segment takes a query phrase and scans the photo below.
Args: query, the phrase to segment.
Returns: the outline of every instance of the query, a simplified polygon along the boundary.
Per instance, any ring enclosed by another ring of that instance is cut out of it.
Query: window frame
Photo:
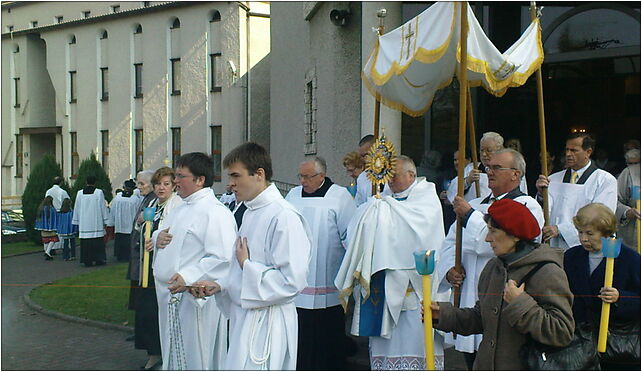
[[[112,13],[116,13],[120,12],[120,8],[121,8],[120,4],[114,4],[116,5],[111,5],[110,7],[112,11]]]
[[[109,100],[108,81],[109,70],[108,67],[102,67],[100,68],[101,78],[101,96],[100,101],[104,102]]]
[[[71,179],[75,179],[78,177],[79,163],[78,143],[77,140],[77,132],[73,131],[70,131],[70,150],[71,160],[70,165],[71,163]]]
[[[56,16],[55,15],[55,20],[57,24],[59,24],[63,22],[64,18],[64,16],[60,15]]]
[[[69,103],[77,103],[77,71],[73,70],[74,71],[69,71],[70,87],[70,99]]]
[[[135,169],[137,173],[143,170],[144,156],[144,149],[143,128],[139,129],[134,129],[135,159]]]
[[[210,55],[210,92],[212,93],[216,92],[220,92],[222,91],[222,87],[220,85],[216,85],[217,81],[216,77],[217,71],[217,62],[222,55],[221,51],[220,52],[212,53]]]
[[[91,17],[91,11],[89,10],[85,10],[80,13],[83,15],[83,18],[87,18]]]
[[[176,96],[181,95],[181,85],[180,87],[181,79],[181,58],[170,58],[171,66],[171,96]]]
[[[13,107],[16,108],[20,108],[21,106],[19,98],[19,87],[20,77],[14,77],[13,79],[14,103]]]
[[[108,175],[109,173],[109,130],[104,130],[99,131],[101,132],[101,152],[102,150],[101,164],[104,170]]]
[[[135,83],[134,87],[135,89],[133,98],[138,99],[143,98],[144,94],[143,93],[143,63],[135,63],[133,64],[134,68],[134,83]]]
[[[171,127],[171,136],[172,136],[171,140],[172,154],[171,152],[172,160],[172,167],[176,169],[176,163],[178,159],[181,155],[181,127]]]
[[[24,140],[23,134],[15,134],[16,138],[16,163],[15,178],[23,178],[24,166],[23,160]]]
[[[214,165],[214,176],[213,178],[214,182],[222,182],[222,132],[223,126],[219,124],[211,124],[210,127],[210,155],[213,161]]]

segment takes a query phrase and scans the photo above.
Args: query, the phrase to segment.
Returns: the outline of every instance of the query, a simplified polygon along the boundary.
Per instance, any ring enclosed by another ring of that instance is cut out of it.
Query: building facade
[[[115,188],[138,171],[172,164],[183,153],[201,151],[212,155],[216,165],[215,191],[220,192],[224,189],[221,165],[222,159],[229,150],[249,138],[268,145],[269,79],[270,23],[269,4],[264,2],[2,2],[2,198],[21,195],[32,165],[47,153],[54,154],[66,177],[72,181],[82,160],[94,153],[107,172]]]

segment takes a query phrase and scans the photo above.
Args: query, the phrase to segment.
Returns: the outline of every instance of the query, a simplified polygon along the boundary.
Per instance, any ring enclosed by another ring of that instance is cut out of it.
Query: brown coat
[[[455,308],[449,303],[439,303],[440,309],[439,319],[434,328],[463,335],[482,333],[483,339],[478,350],[473,369],[478,370],[518,370],[527,368],[519,357],[519,351],[526,340],[526,334],[530,334],[536,341],[553,346],[564,346],[570,343],[573,335],[574,325],[572,314],[572,295],[565,272],[562,268],[563,260],[563,251],[539,244],[533,251],[506,266],[497,256],[488,262],[481,274],[478,287],[479,299],[474,308]],[[518,283],[540,261],[553,261],[559,264],[546,264],[529,279],[524,292],[508,304],[503,299],[504,285],[511,278]],[[536,300],[530,295],[535,295]]]

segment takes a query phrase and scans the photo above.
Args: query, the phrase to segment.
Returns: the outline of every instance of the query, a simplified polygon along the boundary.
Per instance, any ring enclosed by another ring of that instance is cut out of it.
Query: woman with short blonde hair
[[[617,221],[613,212],[605,205],[601,203],[591,203],[579,209],[575,217],[572,219],[575,226],[578,230],[582,227],[592,226],[594,227],[605,236],[612,236],[617,230]]]

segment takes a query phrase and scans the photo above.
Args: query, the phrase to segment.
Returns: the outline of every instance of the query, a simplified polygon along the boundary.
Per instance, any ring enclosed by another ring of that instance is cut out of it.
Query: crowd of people
[[[149,358],[143,369],[188,370],[234,370],[257,369],[298,370],[343,370],[355,345],[344,329],[351,316],[350,335],[368,337],[372,370],[426,369],[422,316],[428,307],[434,320],[435,368],[444,369],[444,348],[453,347],[463,354],[469,369],[526,369],[520,350],[531,340],[557,348],[570,344],[579,327],[599,328],[601,303],[612,304],[611,319],[614,328],[636,329],[639,346],[640,292],[640,256],[637,247],[636,222],[641,218],[629,186],[640,186],[640,142],[627,142],[625,153],[626,166],[617,178],[591,159],[597,143],[588,133],[574,133],[566,140],[563,169],[539,176],[531,197],[525,183],[526,163],[518,140],[506,141],[496,132],[483,133],[479,145],[479,164],[474,164],[466,153],[463,196],[458,196],[456,175],[438,171],[442,156],[433,150],[426,153],[418,167],[409,156],[396,156],[395,175],[372,196],[374,188],[364,171],[375,136],[365,136],[341,162],[353,183],[339,186],[327,174],[327,162],[320,156],[306,158],[298,167],[299,184],[283,196],[273,183],[271,158],[263,146],[249,142],[235,148],[222,160],[228,176],[227,191],[218,199],[211,188],[214,179],[212,159],[203,153],[182,154],[174,168],[140,171],[135,180],[127,180],[109,206],[91,175],[76,196],[74,208],[58,177],[43,199],[38,218],[46,258],[64,240],[63,258],[75,260],[74,236],[80,236],[80,262],[88,266],[105,264],[105,228],[114,227],[114,255],[118,261],[129,262],[127,277],[131,282],[129,308],[135,311],[135,348],[147,350]],[[435,250],[436,264],[433,275],[432,304],[422,304],[422,281],[414,266],[413,251]],[[600,238],[616,236],[624,241],[620,255],[616,260],[613,286],[604,287],[605,260]],[[639,369],[639,350],[637,356],[601,359],[601,369]],[[457,219],[461,224],[461,266],[455,263]],[[548,190],[550,221],[545,225],[541,197]],[[456,291],[460,297],[458,308],[453,305]],[[144,217],[153,207],[153,218]]]

